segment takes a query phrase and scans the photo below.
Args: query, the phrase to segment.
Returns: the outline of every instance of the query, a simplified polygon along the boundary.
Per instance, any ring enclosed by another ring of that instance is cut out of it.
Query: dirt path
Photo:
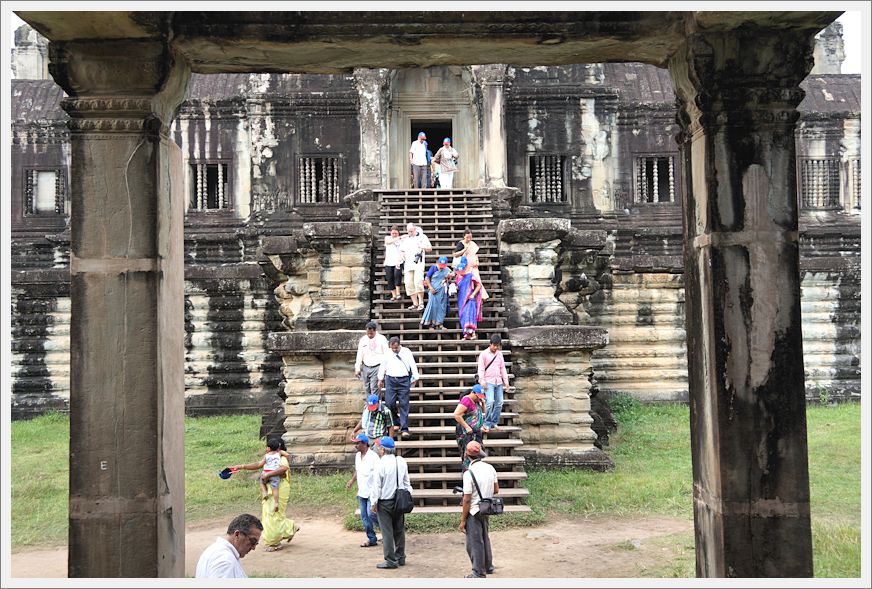
[[[646,572],[666,566],[677,557],[681,547],[667,537],[693,531],[692,521],[665,517],[627,519],[562,519],[537,528],[521,528],[491,533],[496,571],[494,578],[572,578],[644,576]],[[268,553],[259,548],[245,557],[242,562],[248,576],[315,578],[405,577],[420,578],[462,577],[470,571],[462,533],[408,535],[406,549],[408,565],[396,570],[384,571],[374,568],[382,559],[381,547],[359,548],[363,533],[344,530],[340,517],[304,517],[296,521],[302,528],[291,544],[278,552]],[[12,576],[17,577],[57,578],[66,576],[67,549],[61,548],[52,550],[27,550],[12,554]],[[226,519],[189,526],[186,536],[186,575],[192,577],[200,552],[224,532]]]

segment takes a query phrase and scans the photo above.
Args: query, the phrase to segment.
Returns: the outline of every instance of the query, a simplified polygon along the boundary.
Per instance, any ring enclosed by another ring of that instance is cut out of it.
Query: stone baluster
[[[728,33],[690,33],[684,46],[671,58],[669,65],[679,102],[680,146],[687,174],[684,204],[686,313],[698,577],[811,577],[812,565],[800,287],[794,132],[803,91],[798,86],[811,68],[814,30],[766,31],[747,30]]]
[[[387,186],[387,123],[385,114],[388,110],[390,70],[385,68],[372,69],[368,68],[355,68],[354,79],[359,96],[360,152],[360,166],[359,189],[379,189]]]
[[[189,72],[186,62],[161,40],[52,41],[50,72],[69,97],[61,104],[70,117],[71,254],[69,547],[68,570],[69,577],[184,577],[184,310],[183,251],[184,175],[181,150],[168,137],[167,127],[184,97]]]

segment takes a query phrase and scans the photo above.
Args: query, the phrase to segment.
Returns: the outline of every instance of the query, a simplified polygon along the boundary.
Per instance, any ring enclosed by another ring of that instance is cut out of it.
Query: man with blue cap
[[[382,541],[384,562],[375,565],[380,569],[395,569],[406,564],[404,513],[395,513],[395,496],[398,488],[403,488],[411,492],[412,490],[406,461],[395,453],[395,441],[389,437],[382,437],[376,441],[376,450],[381,457],[370,495],[371,514],[377,514],[380,528],[382,532]]]
[[[428,164],[427,155],[427,147],[426,136],[424,132],[419,132],[416,140],[412,142],[409,152],[410,162],[412,169],[412,188],[426,188],[426,180]]]
[[[362,433],[356,436],[352,440],[357,451],[355,455],[355,469],[351,479],[346,483],[346,489],[350,490],[356,481],[358,488],[357,495],[359,503],[361,518],[367,538],[366,542],[359,545],[363,547],[377,546],[377,538],[374,527],[374,520],[370,508],[370,498],[376,475],[380,465],[379,457],[370,447],[370,439],[366,434]]]
[[[452,188],[454,175],[458,168],[457,163],[459,156],[457,150],[452,147],[450,137],[443,138],[443,145],[435,154],[432,161],[439,166],[439,178],[440,188]]]
[[[356,436],[361,431],[371,438],[374,439],[384,436],[393,436],[398,428],[394,421],[392,412],[379,397],[378,394],[370,394],[366,399],[364,408],[359,422],[354,428],[352,435]]]

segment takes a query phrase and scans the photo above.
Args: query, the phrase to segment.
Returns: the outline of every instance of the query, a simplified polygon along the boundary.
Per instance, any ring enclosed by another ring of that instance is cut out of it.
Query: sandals
[[[368,542],[366,542],[359,545],[361,547],[370,547],[377,546],[377,542],[372,543]]]
[[[285,547],[280,544],[279,545],[273,546],[269,546],[265,547],[264,551],[267,552],[275,552],[283,549]]]

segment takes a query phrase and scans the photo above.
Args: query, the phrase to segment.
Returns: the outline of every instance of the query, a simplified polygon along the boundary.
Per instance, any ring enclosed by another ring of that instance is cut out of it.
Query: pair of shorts
[[[387,283],[387,289],[392,291],[397,288],[402,284],[402,270],[393,266],[384,266],[385,272],[385,276]]]
[[[404,267],[404,282],[406,293],[410,295],[424,292],[423,280],[424,276],[423,264],[406,264]]]

